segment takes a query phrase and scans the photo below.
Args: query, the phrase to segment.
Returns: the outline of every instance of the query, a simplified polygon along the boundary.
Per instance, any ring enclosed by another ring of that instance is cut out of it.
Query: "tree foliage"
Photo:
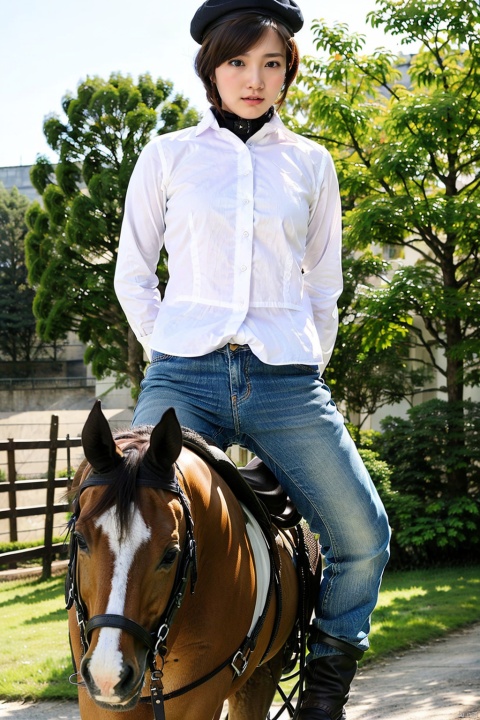
[[[153,135],[168,132],[197,123],[197,114],[182,95],[172,96],[172,83],[159,79],[155,81],[148,75],[141,76],[136,84],[129,76],[114,74],[107,80],[97,77],[88,78],[78,86],[77,95],[66,95],[62,103],[64,119],[52,114],[44,122],[44,132],[49,145],[59,155],[56,167],[44,157],[39,157],[31,173],[32,183],[42,196],[44,208],[37,204],[30,209],[27,217],[30,230],[26,242],[29,279],[36,291],[34,306],[38,331],[42,338],[52,341],[64,338],[69,331],[74,331],[86,346],[85,362],[91,364],[93,374],[98,378],[113,374],[122,379],[128,377],[135,387],[140,381],[144,363],[141,347],[130,331],[113,289],[114,268],[128,182],[140,151]],[[159,275],[165,275],[166,268],[162,261]]]
[[[25,215],[30,203],[27,197],[21,194],[15,187],[8,192],[0,183],[0,358],[11,362],[32,361],[43,349],[35,330],[35,319],[32,309],[34,293],[27,283],[27,271],[25,263],[25,238],[28,229],[25,220]]]
[[[416,357],[416,371],[424,365],[442,378],[441,388],[452,402],[462,401],[465,386],[477,385],[480,380],[480,265],[478,230],[480,218],[480,6],[473,0],[377,0],[377,9],[369,15],[370,23],[398,37],[403,44],[415,43],[419,51],[402,59],[384,48],[367,55],[363,52],[364,38],[340,23],[330,27],[320,20],[312,26],[320,57],[305,59],[301,87],[290,110],[301,132],[327,145],[336,160],[345,209],[345,245],[359,262],[363,253],[390,248],[396,256],[389,269],[360,284],[349,299],[339,341],[348,344],[354,336],[360,347],[352,346],[356,356],[378,354],[390,366],[389,356]],[[338,376],[337,361],[344,362],[344,356],[333,354],[332,369]]]
[[[385,326],[372,345],[368,341],[364,319],[375,279],[381,279],[388,272],[388,264],[368,251],[356,256],[347,252],[343,262],[344,290],[339,302],[339,332],[334,356],[326,371],[326,377],[337,401],[343,403],[348,419],[352,421],[352,414],[361,419],[357,423],[357,431],[373,412],[386,405],[393,405],[405,399],[410,402],[416,393],[431,380],[431,370],[423,365],[415,365],[411,362],[408,338],[399,333],[393,340],[391,328]]]

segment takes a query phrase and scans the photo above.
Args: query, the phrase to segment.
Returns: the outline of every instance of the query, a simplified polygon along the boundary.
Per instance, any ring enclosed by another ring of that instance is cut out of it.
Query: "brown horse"
[[[252,531],[252,514],[241,505],[219,473],[203,458],[186,446],[174,410],[168,410],[155,428],[138,428],[113,436],[98,402],[89,415],[82,436],[86,459],[73,479],[76,498],[72,522],[71,558],[66,588],[72,653],[79,683],[79,699],[81,720],[121,720],[161,719],[176,720],[218,720],[228,697],[230,720],[265,720],[284,666],[285,648],[295,629],[299,596],[298,581],[292,558],[292,549],[282,533],[272,534],[272,553],[276,558],[262,591],[255,548],[258,527]],[[276,592],[274,576],[280,581]]]

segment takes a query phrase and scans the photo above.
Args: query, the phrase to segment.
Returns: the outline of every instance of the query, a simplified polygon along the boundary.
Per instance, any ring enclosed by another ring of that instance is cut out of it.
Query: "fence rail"
[[[0,559],[2,564],[8,560],[9,564],[16,566],[18,563],[39,558],[43,558],[43,552],[42,548],[36,547],[14,551],[7,553],[0,554]],[[68,547],[64,542],[51,544],[52,554],[52,562],[54,556],[58,555],[61,556],[68,556]]]
[[[61,553],[64,548],[62,543],[53,544],[53,522],[55,513],[69,512],[69,503],[55,503],[55,489],[60,488],[69,488],[71,480],[70,448],[81,446],[81,439],[67,437],[62,439],[58,438],[58,416],[51,415],[50,440],[31,441],[25,440],[16,441],[12,439],[0,442],[0,452],[7,452],[8,483],[0,483],[0,494],[8,492],[9,508],[0,511],[0,519],[9,519],[10,541],[18,541],[17,518],[35,515],[45,515],[44,545],[33,548],[0,553],[0,564],[7,564],[11,567],[15,567],[16,563],[37,557],[42,559],[42,577],[47,578],[51,576],[51,564],[56,554]],[[30,450],[32,449],[48,449],[48,467],[46,480],[17,480],[15,453],[18,450]],[[23,491],[46,490],[45,504],[32,506],[17,506],[17,494]],[[59,448],[67,448],[67,478],[56,478],[56,470],[57,452]]]
[[[96,381],[94,377],[76,378],[40,378],[0,378],[0,390],[11,389],[43,389],[66,388],[79,388],[96,387]]]

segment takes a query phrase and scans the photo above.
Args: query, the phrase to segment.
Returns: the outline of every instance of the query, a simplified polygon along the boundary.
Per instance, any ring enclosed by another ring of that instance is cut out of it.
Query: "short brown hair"
[[[279,107],[284,102],[289,88],[296,76],[298,70],[300,57],[297,45],[287,28],[278,21],[268,16],[264,16],[254,12],[231,13],[206,32],[202,45],[195,59],[195,70],[204,85],[208,101],[221,112],[221,100],[214,79],[216,69],[225,62],[247,52],[258,44],[265,33],[270,27],[275,30],[284,42],[286,53],[286,70],[285,81],[276,103]]]

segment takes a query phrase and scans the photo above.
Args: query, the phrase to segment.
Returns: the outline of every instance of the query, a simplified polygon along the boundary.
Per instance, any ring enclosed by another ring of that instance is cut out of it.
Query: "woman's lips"
[[[249,105],[254,106],[262,103],[263,102],[263,98],[253,97],[246,97],[241,99]]]

